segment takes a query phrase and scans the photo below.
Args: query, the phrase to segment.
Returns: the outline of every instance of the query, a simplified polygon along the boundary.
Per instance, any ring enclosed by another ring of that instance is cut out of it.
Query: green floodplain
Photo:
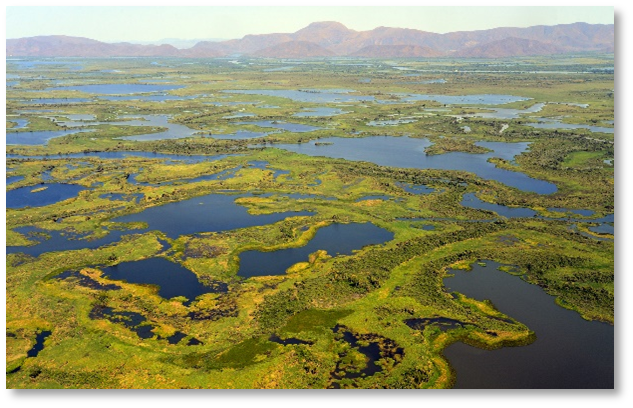
[[[457,341],[488,350],[529,344],[539,337],[530,327],[499,310],[493,302],[447,291],[443,280],[455,269],[469,269],[476,261],[491,260],[505,265],[504,271],[541,288],[562,306],[590,321],[614,323],[614,220],[598,221],[614,213],[614,132],[614,55],[588,55],[497,60],[361,60],[343,59],[288,61],[247,59],[62,59],[42,64],[7,59],[7,134],[19,143],[7,144],[7,191],[35,187],[25,197],[36,196],[58,183],[83,187],[70,197],[43,205],[17,205],[6,208],[6,356],[7,388],[451,388],[457,375],[442,350]],[[492,156],[481,163],[555,185],[557,191],[541,195],[463,170],[383,166],[369,161],[301,154],[274,145],[318,143],[313,147],[336,148],[339,139],[317,142],[330,137],[364,139],[380,136],[428,140],[420,156],[483,155],[491,151],[484,142],[530,143],[514,160]],[[118,222],[113,219],[213,194],[228,195],[254,218],[286,212],[276,221],[226,230],[199,230],[180,235],[152,228],[152,222]],[[240,276],[240,255],[252,250],[265,252],[304,247],[331,224],[373,223],[394,238],[341,255],[318,248],[305,259],[274,275]],[[104,268],[159,258],[189,270],[208,291],[194,298],[160,296],[163,287],[107,277]],[[112,97],[81,85],[144,84],[181,86],[151,93],[157,98]],[[166,127],[124,123],[148,115],[167,115],[169,124],[187,126],[191,134],[173,139],[135,140],[124,137],[163,133]],[[521,99],[510,103],[483,104],[406,98],[401,95],[514,95]],[[21,144],[20,138],[46,131],[76,130],[77,120],[91,131],[63,134],[40,144]],[[111,158],[94,155],[55,155],[131,151],[181,155],[174,159],[134,155]],[[246,124],[241,121],[307,125],[318,129],[300,132]],[[233,90],[291,90],[309,95],[300,101],[274,93],[224,92]],[[530,216],[513,217],[485,208],[486,204],[531,210]],[[33,254],[27,250],[64,238],[71,246]],[[182,155],[225,155],[216,160],[182,161]],[[486,117],[496,109],[525,111],[503,117]],[[461,205],[465,195],[483,203],[482,209]],[[293,115],[327,108],[329,116]],[[247,140],[219,137],[251,131]],[[530,124],[555,123],[580,127],[535,127]],[[309,98],[332,93],[342,95],[341,100]],[[99,246],[89,245],[114,234],[118,238]],[[424,194],[402,186],[425,186]],[[411,319],[430,323],[412,328]]]

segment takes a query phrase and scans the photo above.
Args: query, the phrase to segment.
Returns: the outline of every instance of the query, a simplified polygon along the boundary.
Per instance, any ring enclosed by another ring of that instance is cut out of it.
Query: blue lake
[[[599,234],[609,234],[614,235],[614,226],[615,225],[606,223],[598,226],[590,227],[588,228],[593,232],[595,232]]]
[[[46,90],[59,91],[71,91],[71,90],[100,95],[116,95],[141,93],[162,92],[176,89],[185,88],[181,85],[142,84],[92,84],[90,85],[86,85],[64,86],[49,88]]]
[[[12,130],[18,129],[22,129],[26,128],[29,122],[29,120],[27,119],[16,119],[10,118],[12,119],[7,118],[7,121],[15,123],[16,125],[10,128]]]
[[[538,214],[537,212],[529,208],[517,207],[512,207],[491,203],[485,202],[476,197],[474,193],[468,193],[464,195],[460,204],[466,207],[490,211],[494,212],[505,217],[511,218],[532,217]]]
[[[245,251],[240,254],[240,266],[238,275],[246,278],[255,276],[282,275],[291,266],[299,262],[308,262],[308,255],[319,250],[326,250],[330,256],[341,255],[350,255],[354,251],[368,245],[380,244],[392,240],[394,235],[389,231],[378,227],[370,223],[364,224],[333,224],[319,229],[313,238],[305,246],[297,248],[289,248],[270,252],[254,251]]]
[[[482,201],[473,193],[465,193],[460,204],[466,207],[484,210],[491,211],[508,218],[514,218],[535,217],[546,220],[558,220],[576,223],[600,223],[600,225],[595,227],[589,227],[590,230],[597,232],[609,233],[613,234],[613,230],[614,214],[609,214],[603,217],[597,218],[574,218],[570,216],[558,218],[540,216],[538,212],[529,208],[523,207],[513,207]],[[596,213],[592,210],[572,209],[560,208],[548,208],[549,211],[579,215],[584,217],[588,217]]]
[[[588,217],[592,216],[595,212],[593,210],[571,209],[555,207],[551,207],[547,209],[549,210],[548,211],[556,212],[571,213],[577,215],[585,216]]]
[[[428,194],[432,193],[436,189],[428,187],[424,185],[417,185],[409,183],[395,183],[397,186],[403,189],[407,192],[418,195],[423,194]]]
[[[500,311],[526,325],[536,333],[536,341],[530,345],[519,347],[507,347],[496,350],[483,350],[458,342],[444,349],[444,354],[456,372],[455,388],[482,389],[519,388],[523,389],[614,388],[614,327],[606,323],[584,320],[578,313],[556,305],[554,298],[546,293],[539,286],[529,284],[518,277],[498,270],[500,264],[486,260],[486,266],[473,264],[473,271],[449,270],[456,276],[443,279],[447,291],[458,291],[469,297],[480,300],[489,299]]]
[[[437,95],[415,94],[395,94],[401,96],[403,102],[428,101],[435,101],[444,104],[477,105],[496,105],[509,103],[528,100],[528,98],[510,95],[494,94],[455,95]]]
[[[341,90],[336,89],[315,91],[313,90],[263,90],[226,90],[222,92],[228,93],[254,95],[260,95],[285,98],[300,102],[325,103],[346,102],[371,101],[375,99],[373,96],[356,95],[340,92]]]
[[[78,133],[92,131],[79,129],[77,130],[46,131],[11,132],[7,132],[6,137],[6,145],[44,145],[51,139]]]
[[[276,213],[260,215],[250,215],[246,208],[234,203],[235,198],[249,196],[244,194],[238,195],[210,194],[208,195],[148,208],[138,213],[123,216],[110,220],[116,222],[144,222],[148,224],[148,228],[129,230],[110,230],[103,238],[93,239],[87,234],[75,234],[71,232],[42,230],[34,227],[19,227],[14,230],[25,235],[31,240],[39,243],[32,246],[7,246],[7,253],[16,253],[21,252],[34,256],[47,252],[81,249],[85,248],[94,249],[120,240],[123,235],[142,233],[152,230],[159,230],[174,239],[181,235],[209,232],[215,232],[269,224],[294,216],[309,216],[315,213],[305,211]],[[40,235],[29,236],[33,233],[45,233],[49,236],[47,240]],[[131,195],[123,199],[133,199],[137,195]],[[117,195],[110,198],[117,199]]]
[[[128,95],[120,96],[116,95],[106,96],[100,96],[99,99],[107,100],[112,101],[121,101],[134,100],[150,102],[178,101],[195,99],[200,96],[182,96],[166,94],[150,94],[148,95],[142,94],[138,95]]]
[[[114,280],[120,280],[136,284],[155,285],[159,287],[158,291],[158,295],[166,299],[168,299],[179,296],[184,296],[189,300],[183,304],[188,305],[197,297],[205,293],[218,292],[226,292],[226,284],[222,285],[218,288],[214,288],[206,286],[199,282],[196,275],[191,271],[178,264],[172,262],[164,258],[158,257],[145,259],[139,261],[125,262],[112,266],[101,268],[105,277]]]
[[[147,229],[143,229],[128,231],[113,230],[108,232],[106,236],[96,239],[91,239],[87,234],[76,234],[64,231],[48,230],[44,230],[33,227],[21,227],[13,229],[17,232],[24,235],[31,241],[37,242],[35,245],[27,246],[7,246],[6,249],[7,254],[16,253],[24,253],[36,257],[44,253],[51,252],[86,249],[94,249],[119,241],[122,236],[135,233],[142,233],[147,231]],[[46,234],[47,238],[41,237],[42,232]],[[33,237],[33,233],[39,234]]]
[[[52,184],[41,184],[33,186],[20,187],[6,192],[6,208],[17,209],[27,207],[39,207],[54,204],[65,200],[77,196],[79,192],[85,190],[85,187],[73,184],[50,183]],[[37,192],[32,191],[46,186],[44,190]]]
[[[191,137],[197,131],[186,126],[168,122],[168,117],[160,115],[159,116],[155,116],[149,119],[147,126],[156,126],[167,127],[167,130],[163,132],[139,135],[122,137],[120,139],[139,141],[149,141],[171,139],[177,139]]]
[[[118,222],[143,222],[148,224],[150,230],[159,230],[174,239],[181,235],[186,235],[204,232],[215,232],[275,223],[288,217],[313,215],[313,213],[304,211],[294,212],[286,212],[258,215],[250,215],[246,208],[236,204],[235,199],[248,195],[241,195],[209,194],[204,196],[148,208],[138,213],[117,217],[111,221]]]
[[[68,61],[52,59],[50,60],[42,60],[20,59],[6,59],[6,63],[9,68],[13,68],[21,70],[26,69],[32,69],[39,68],[40,65],[44,66],[43,69],[49,70],[53,66],[66,67],[64,68],[75,70],[80,70],[84,67],[76,61]],[[15,65],[15,67],[11,67],[11,65]]]
[[[594,132],[614,134],[614,127],[605,127],[588,125],[580,124],[572,124],[564,123],[558,120],[540,119],[540,122],[536,123],[526,123],[525,125],[535,128],[544,129],[562,129],[566,130],[571,129],[585,129]]]
[[[190,137],[197,131],[180,124],[169,122],[170,115],[139,115],[137,116],[129,115],[127,116],[122,116],[120,121],[104,122],[92,122],[83,120],[79,121],[73,121],[67,122],[61,121],[58,123],[71,127],[80,127],[96,125],[131,126],[163,127],[168,129],[162,132],[120,137],[122,139],[140,141],[147,141],[169,139],[174,139]]]
[[[24,176],[19,176],[19,175],[17,176],[7,176],[6,179],[6,185],[12,184],[20,181],[24,179]]]
[[[432,144],[426,139],[418,139],[407,137],[375,136],[364,138],[343,138],[337,137],[325,138],[307,143],[295,144],[276,144],[274,147],[312,156],[319,156],[339,158],[355,161],[365,161],[374,163],[379,165],[406,168],[457,170],[471,172],[485,179],[495,180],[512,187],[525,191],[534,192],[540,194],[550,194],[557,191],[556,185],[548,182],[531,178],[522,173],[498,168],[486,161],[493,156],[511,160],[517,155],[527,150],[529,143],[482,142],[476,144],[495,150],[484,154],[472,154],[460,152],[455,152],[439,155],[426,156],[424,149]],[[314,145],[318,143],[333,143],[324,145]]]
[[[541,111],[546,104],[544,103],[538,103],[526,109],[493,108],[492,108],[490,112],[482,112],[473,114],[463,115],[465,117],[478,117],[483,118],[506,119],[515,119],[519,118],[522,114],[535,113]]]

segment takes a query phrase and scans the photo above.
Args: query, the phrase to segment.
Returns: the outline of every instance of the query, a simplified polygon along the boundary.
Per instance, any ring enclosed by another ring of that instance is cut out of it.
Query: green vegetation
[[[587,55],[580,58],[521,58],[511,62],[541,73],[515,74],[494,63],[482,70],[482,61],[420,60],[397,61],[397,65],[419,71],[421,80],[445,78],[447,83],[419,84],[392,68],[393,61],[372,61],[371,66],[342,64],[326,60],[307,61],[289,72],[261,72],[281,62],[255,59],[252,65],[219,60],[162,60],[158,66],[150,59],[82,60],[82,70],[70,71],[53,65],[42,71],[19,72],[9,63],[7,72],[20,74],[20,83],[7,91],[8,130],[16,117],[29,120],[21,132],[64,129],[57,121],[72,115],[94,115],[96,121],[121,121],[121,116],[170,115],[170,122],[194,129],[192,137],[137,142],[119,137],[165,131],[151,126],[85,125],[94,131],[53,138],[45,145],[10,145],[7,154],[40,155],[92,152],[152,152],[191,155],[229,155],[221,159],[194,163],[150,157],[7,158],[7,176],[24,176],[6,189],[39,185],[44,179],[87,187],[77,196],[51,205],[6,210],[7,247],[24,246],[58,233],[87,242],[124,230],[123,238],[94,249],[65,250],[33,256],[13,252],[6,256],[7,388],[449,388],[455,377],[441,350],[457,341],[489,349],[527,344],[535,340],[531,329],[486,302],[447,293],[442,280],[450,268],[465,268],[483,258],[506,264],[504,271],[541,287],[563,307],[577,311],[586,319],[614,323],[614,241],[589,229],[592,220],[614,212],[614,165],[614,135],[584,130],[535,129],[526,125],[540,118],[563,117],[563,122],[604,126],[614,116],[613,73],[558,74],[547,71],[583,72],[613,64],[612,56]],[[419,154],[440,155],[461,151],[474,155],[487,152],[477,141],[530,142],[530,148],[511,162],[498,158],[489,159],[495,166],[557,184],[558,192],[548,195],[526,192],[462,171],[390,168],[369,163],[302,155],[275,148],[274,143],[302,143],[331,136],[361,138],[381,135],[428,138],[433,144]],[[314,216],[296,216],[266,225],[168,238],[164,231],[145,230],[144,223],[116,223],[113,218],[213,193],[252,192],[234,201],[252,215],[291,211],[312,211]],[[335,223],[370,222],[395,234],[393,241],[360,249],[347,257],[319,251],[284,274],[243,279],[237,276],[240,253],[250,250],[274,250],[304,246],[322,227]],[[158,256],[165,257],[190,269],[206,286],[225,285],[228,290],[207,292],[187,306],[184,298],[163,299],[155,287],[104,278],[101,267]],[[105,100],[77,91],[45,91],[36,97],[91,98],[82,104],[26,104],[23,100],[61,80],[73,85],[92,83],[89,74],[97,72],[104,83],[137,83],[153,78],[186,86],[167,94],[195,98],[163,101]],[[460,95],[505,93],[532,99],[495,107],[521,109],[545,102],[544,110],[509,120],[460,116],[487,111],[491,106],[445,105],[435,101],[403,102],[397,93]],[[333,89],[352,89],[355,96],[371,96],[391,103],[356,102],[334,103],[300,102],[273,96],[223,93],[235,89]],[[152,327],[151,338],[142,338],[118,321],[90,318],[95,306],[141,314]],[[475,193],[483,202],[534,209],[540,217],[510,219],[459,204],[465,193]],[[323,128],[312,132],[292,132],[236,123],[242,120],[295,122]],[[433,325],[417,331],[406,324],[407,319],[444,317],[465,323],[447,332]],[[56,276],[70,269],[102,285],[118,284],[119,290],[103,290]],[[326,117],[292,117],[296,112],[325,106],[341,108],[345,113]],[[270,132],[254,139],[217,139],[212,136],[238,131]],[[52,331],[36,358],[26,356],[42,329]],[[595,214],[570,221],[569,215],[550,209],[592,210]],[[417,195],[406,191],[401,183],[427,186],[434,191]],[[378,127],[368,122],[414,118],[409,123]],[[374,344],[380,357],[373,363],[362,350]],[[229,171],[231,176],[192,182],[194,178]],[[180,331],[186,338],[173,345],[165,339]],[[374,363],[379,369],[372,376],[358,374]],[[253,113],[255,118],[226,119],[238,113]],[[368,196],[385,196],[389,199],[356,200]],[[106,194],[120,194],[129,199],[110,199]],[[347,340],[351,334],[359,340],[355,346]],[[297,343],[280,344],[272,336]],[[193,337],[203,344],[186,345]],[[23,227],[37,227],[35,232],[24,232]],[[563,103],[589,104],[586,108]]]

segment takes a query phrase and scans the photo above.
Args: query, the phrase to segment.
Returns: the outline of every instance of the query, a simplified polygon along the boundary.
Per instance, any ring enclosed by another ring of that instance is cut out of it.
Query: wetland
[[[183,60],[175,58],[45,58],[7,59],[6,222],[6,388],[614,388],[615,128],[613,54],[575,56],[517,57],[505,68],[485,60],[417,59],[387,60],[361,58],[286,60],[248,58]]]

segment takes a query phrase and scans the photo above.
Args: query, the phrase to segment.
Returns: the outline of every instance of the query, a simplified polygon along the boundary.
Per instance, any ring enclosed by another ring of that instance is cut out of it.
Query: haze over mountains
[[[412,29],[380,27],[367,31],[352,30],[337,22],[316,22],[294,33],[277,33],[245,36],[241,39],[222,41],[200,41],[190,48],[180,49],[168,44],[150,45],[123,43],[106,43],[81,37],[57,36],[41,36],[6,40],[6,56],[67,57],[173,57],[200,58],[234,56],[246,56],[272,58],[310,58],[344,56],[375,58],[424,58],[447,57],[490,58],[592,52],[614,53],[614,25],[579,23],[521,28],[498,28],[486,30],[456,32],[441,34]]]

